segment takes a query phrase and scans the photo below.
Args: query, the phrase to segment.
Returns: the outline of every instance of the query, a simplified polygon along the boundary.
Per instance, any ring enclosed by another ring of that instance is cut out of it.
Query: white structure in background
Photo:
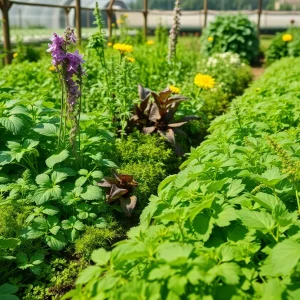
[[[26,28],[30,27],[34,27],[53,28],[53,29],[62,28],[66,27],[66,17],[64,9],[60,8],[54,8],[24,5],[18,5],[14,4],[11,8],[9,12],[10,21],[10,25],[13,26]],[[35,3],[47,4],[62,5],[70,5],[75,6],[75,0],[22,0],[22,2]],[[110,0],[81,0],[81,7],[94,8],[96,1],[98,2],[100,9],[105,8],[108,4]],[[83,27],[86,27],[92,23],[92,11],[82,10],[82,21]],[[71,8],[69,15],[69,25],[74,28],[75,18],[75,10]],[[116,0],[113,9],[127,9],[127,8],[123,1]]]
[[[282,4],[287,4],[291,6],[293,10],[295,10],[299,8],[300,6],[300,0],[278,0],[276,1],[274,6],[275,10],[279,10],[280,8],[280,6],[284,5]]]

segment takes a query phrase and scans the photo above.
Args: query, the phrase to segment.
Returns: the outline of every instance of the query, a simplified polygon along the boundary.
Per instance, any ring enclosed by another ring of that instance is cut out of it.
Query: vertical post
[[[12,4],[12,3],[9,2],[9,0],[0,0],[0,8],[2,12],[3,26],[4,47],[5,53],[6,51],[5,63],[6,65],[10,64],[12,60],[11,45],[10,40],[9,21],[9,10]]]
[[[81,0],[76,0],[76,4],[75,8],[76,12],[76,28],[78,43],[80,46],[81,42]]]
[[[147,32],[148,30],[147,25],[148,9],[148,0],[144,0],[144,9],[143,13],[144,17],[144,37],[146,41],[147,38]]]
[[[110,0],[109,4],[107,8],[107,17],[108,33],[108,38],[110,42],[112,35],[112,22],[113,10],[112,8],[115,1],[116,0]]]
[[[203,28],[206,28],[207,24],[207,20],[208,6],[208,0],[204,0],[204,9],[203,7],[204,11],[204,23]]]
[[[90,28],[90,11],[88,10],[86,10],[87,22],[87,27]]]
[[[261,20],[262,6],[262,0],[258,0],[258,14],[257,29],[257,33],[259,37],[260,34],[260,24]]]
[[[66,8],[64,9],[65,13],[65,26],[68,27],[70,26],[69,17],[70,8]]]

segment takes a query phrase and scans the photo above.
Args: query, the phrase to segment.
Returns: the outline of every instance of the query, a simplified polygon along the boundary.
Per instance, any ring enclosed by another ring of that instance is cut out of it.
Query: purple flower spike
[[[71,42],[74,43],[76,42],[75,34],[73,29],[67,28],[65,32],[65,37],[61,37],[54,33],[50,39],[52,42],[46,52],[50,52],[52,57],[52,64],[57,67],[60,66],[61,74],[65,84],[67,99],[69,106],[69,111],[73,111],[77,100],[81,96],[79,85],[81,76],[85,75],[81,65],[84,63],[83,56],[79,54],[77,50],[73,53],[67,51],[67,47]]]

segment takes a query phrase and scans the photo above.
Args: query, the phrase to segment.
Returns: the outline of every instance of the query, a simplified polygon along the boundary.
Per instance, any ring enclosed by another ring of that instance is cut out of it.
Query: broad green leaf
[[[97,266],[88,266],[87,268],[82,271],[79,275],[78,279],[76,280],[76,284],[79,285],[84,284],[91,280],[93,278],[97,278],[101,275],[103,271],[104,270]]]
[[[235,197],[244,190],[245,186],[245,184],[242,184],[242,180],[233,180],[230,184],[228,188],[227,195],[227,197],[231,197],[229,198]]]
[[[91,256],[91,258],[97,265],[102,266],[107,264],[110,258],[110,252],[107,252],[105,249],[101,248],[101,249],[94,250]]]
[[[65,149],[58,154],[53,155],[49,157],[46,161],[46,165],[50,168],[52,169],[55,165],[62,162],[68,158],[69,156],[69,152]]]
[[[267,232],[271,230],[272,230],[275,225],[275,221],[269,213],[261,211],[262,212],[255,211],[251,211],[247,209],[243,209],[239,211],[236,212],[242,221],[244,225],[253,229],[259,230],[263,232]]]
[[[36,190],[36,191],[33,197],[33,201],[35,201],[37,205],[40,205],[52,199],[59,199],[61,195],[61,189],[60,187],[56,185],[51,188],[46,187],[42,187]]]
[[[66,246],[67,242],[62,232],[59,232],[55,235],[50,235],[45,237],[46,242],[48,246],[52,249],[57,251],[61,250]]]
[[[68,176],[66,173],[62,173],[60,172],[54,171],[51,176],[52,183],[56,185],[57,184],[65,180]]]
[[[38,175],[37,175],[35,180],[38,185],[46,186],[51,184],[51,182],[49,176],[46,174],[40,174]]]
[[[287,174],[281,174],[279,170],[279,168],[275,167],[276,168],[269,169],[262,174],[260,175],[256,174],[252,174],[252,176],[251,177],[268,186],[274,187],[282,180],[288,176]]]
[[[290,239],[287,239],[280,243],[279,243],[272,249],[270,254],[265,261],[263,266],[261,268],[261,274],[264,276],[284,276],[289,274],[299,261],[300,257],[300,243]]]
[[[19,245],[20,241],[19,239],[15,238],[5,238],[1,236],[0,237],[0,249],[12,249]]]
[[[157,248],[157,259],[165,261],[170,264],[175,265],[180,265],[186,263],[193,250],[193,246],[190,244],[169,243],[164,243]]]
[[[272,211],[279,202],[277,198],[274,196],[270,194],[259,192],[254,196],[250,194],[249,195],[254,201],[258,203],[263,207],[269,210],[270,211]]]
[[[12,295],[18,291],[18,287],[7,283],[0,285],[0,299],[3,300],[19,300],[18,296]]]
[[[198,214],[206,208],[210,208],[214,200],[215,195],[213,194],[202,197],[204,198],[202,200],[202,201],[195,202],[190,205],[188,210],[191,221],[193,221]]]
[[[81,187],[87,182],[88,178],[83,176],[79,177],[75,182],[75,186],[77,187]]]
[[[80,196],[85,200],[98,200],[102,198],[103,194],[102,190],[101,188],[97,186],[93,186],[89,185],[87,188],[86,192],[81,194]]]
[[[58,136],[58,132],[57,128],[54,124],[48,123],[44,123],[37,125],[33,130],[41,135],[47,136],[50,137],[56,137]]]
[[[19,117],[12,115],[12,116],[0,118],[0,124],[8,130],[14,134],[20,134],[24,126],[25,125],[23,120]]]

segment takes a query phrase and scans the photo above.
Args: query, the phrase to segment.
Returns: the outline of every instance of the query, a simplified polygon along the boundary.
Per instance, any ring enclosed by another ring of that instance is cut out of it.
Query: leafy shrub
[[[243,15],[232,16],[228,15],[224,15],[222,16],[218,16],[213,23],[212,21],[203,32],[201,39],[201,51],[208,56],[219,52],[223,53],[228,51],[239,54],[241,58],[251,63],[255,61],[258,54],[259,42],[255,25],[249,21],[248,17]]]
[[[158,196],[153,196],[141,216],[141,225],[130,230],[128,234],[129,239],[121,242],[110,252],[100,249],[94,252],[92,259],[96,265],[83,271],[77,280],[78,288],[68,293],[65,297],[80,298],[96,298],[100,296],[106,299],[197,299],[201,298],[218,299],[266,299],[275,294],[279,299],[296,298],[300,291],[299,286],[300,243],[299,234],[300,227],[298,217],[300,210],[299,192],[300,188],[300,148],[299,143],[300,135],[299,122],[300,118],[299,85],[299,59],[286,59],[275,64],[241,97],[235,100],[230,111],[213,122],[210,129],[212,133],[201,146],[193,150],[189,158],[182,164],[180,173],[166,178],[158,188]]]
[[[269,65],[275,61],[280,59],[280,58],[289,56],[296,57],[300,56],[300,29],[298,28],[290,28],[287,32],[277,33],[277,34],[270,45],[266,52],[266,61],[268,65]],[[289,36],[287,35],[291,35],[291,40],[287,39],[286,41],[283,36]]]

